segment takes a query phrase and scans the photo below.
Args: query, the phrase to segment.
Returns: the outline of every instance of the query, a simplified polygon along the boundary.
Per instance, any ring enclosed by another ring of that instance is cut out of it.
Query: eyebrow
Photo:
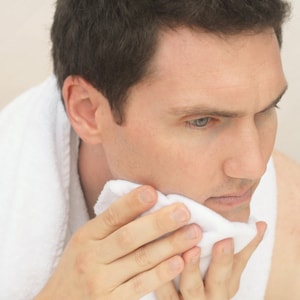
[[[208,107],[196,105],[197,106],[188,106],[174,107],[170,109],[170,113],[172,114],[179,115],[206,115],[219,117],[230,118],[237,118],[243,116],[244,114],[243,112],[233,111],[220,110],[219,108]],[[257,113],[262,113],[274,107],[279,103],[283,96],[286,92],[288,88],[288,86],[286,86],[276,99],[272,101],[269,105]]]

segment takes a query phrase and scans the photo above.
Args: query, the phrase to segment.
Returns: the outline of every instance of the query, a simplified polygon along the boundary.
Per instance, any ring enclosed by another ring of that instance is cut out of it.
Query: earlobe
[[[100,108],[101,110],[101,97],[103,97],[94,87],[82,78],[77,76],[70,76],[65,79],[62,91],[64,101],[66,110],[70,121],[73,128],[82,140],[89,144],[97,144],[101,143],[101,127],[97,119],[97,115]]]

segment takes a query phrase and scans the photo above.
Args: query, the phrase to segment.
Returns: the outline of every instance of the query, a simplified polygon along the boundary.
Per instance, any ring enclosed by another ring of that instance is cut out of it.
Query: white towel
[[[79,182],[77,171],[77,156],[78,138],[72,130],[64,110],[54,76],[51,76],[47,81],[23,94],[0,113],[0,234],[1,238],[0,255],[0,299],[28,300],[33,298],[46,283],[58,260],[66,243],[73,232],[89,220]],[[263,300],[270,265],[274,236],[276,212],[276,191],[273,162],[271,162],[254,197],[252,210],[257,219],[267,221],[269,233],[251,259],[243,276],[240,290],[235,300]]]
[[[69,217],[74,205],[78,207],[77,212],[77,219],[72,223],[83,224],[86,220],[86,210],[83,204],[76,205],[76,198],[69,202],[70,194],[70,140],[71,128],[63,107],[60,94],[57,88],[56,81],[53,75],[43,84],[28,91],[13,102],[0,113],[0,234],[1,238],[0,255],[0,299],[11,300],[30,300],[37,294],[47,281],[60,256],[66,242],[66,235],[71,221]]]
[[[235,254],[244,248],[256,234],[255,217],[249,217],[249,223],[231,222],[204,206],[182,196],[173,194],[165,195],[158,191],[158,202],[148,213],[155,211],[167,205],[177,202],[183,203],[187,206],[191,213],[191,218],[190,223],[195,223],[199,224],[203,232],[203,236],[198,246],[201,247],[201,254],[200,269],[203,277],[207,270],[211,257],[212,246],[218,241],[229,237],[234,238]],[[270,257],[273,245],[273,239],[271,239],[267,245],[258,249],[264,260],[260,266],[252,266],[252,271],[247,270],[243,278],[243,283],[239,292],[234,299],[244,300],[263,299],[267,281],[270,265],[270,259],[265,257]],[[107,183],[102,191],[94,208],[96,216],[109,207],[112,202],[140,185],[134,183],[122,180],[114,180]],[[253,197],[254,198],[259,197],[260,201],[264,199],[258,195],[260,190],[263,196],[264,188],[273,187],[268,203],[263,205],[270,210],[270,206],[274,206],[274,176],[274,168],[272,168],[272,162],[270,162],[267,172],[261,182],[260,187]],[[141,298],[144,300],[149,300],[156,299],[154,292]],[[259,273],[253,273],[253,267],[263,270]],[[271,209],[271,217],[275,217],[273,212],[277,210]],[[250,286],[256,286],[252,290],[248,290]],[[178,278],[174,281],[178,286]],[[255,205],[260,207],[260,202]],[[255,265],[259,261],[254,261]],[[262,264],[265,268],[261,269]],[[259,286],[256,285],[259,280]]]
[[[210,260],[213,245],[218,241],[228,238],[234,238],[235,252],[237,252],[244,248],[255,235],[256,233],[256,226],[253,218],[248,224],[236,222],[230,222],[217,213],[198,203],[180,195],[172,194],[166,196],[158,191],[158,200],[155,206],[146,213],[149,213],[155,211],[165,206],[175,203],[184,203],[191,213],[191,218],[190,223],[194,223],[199,224],[203,232],[203,236],[198,246],[201,247],[201,272],[203,277],[207,270]],[[109,181],[105,186],[95,206],[95,213],[98,215],[110,206],[112,202],[128,193],[140,185],[122,180],[116,180],[114,181]]]

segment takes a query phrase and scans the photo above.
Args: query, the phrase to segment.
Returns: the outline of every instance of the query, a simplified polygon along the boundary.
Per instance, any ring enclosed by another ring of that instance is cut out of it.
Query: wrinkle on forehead
[[[281,63],[280,50],[275,33],[271,28],[259,33],[245,32],[234,35],[222,36],[211,33],[196,31],[186,28],[179,28],[175,30],[169,30],[161,33],[157,51],[151,64],[149,76],[141,84],[151,90],[159,92],[176,99],[196,99],[200,96],[209,100],[220,99],[225,95],[234,102],[246,94],[254,99],[265,98],[270,102],[277,97],[286,84]]]

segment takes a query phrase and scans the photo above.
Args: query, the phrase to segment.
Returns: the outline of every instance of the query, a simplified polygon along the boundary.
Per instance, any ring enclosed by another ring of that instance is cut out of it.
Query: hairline
[[[225,40],[231,37],[246,34],[256,35],[266,31],[271,30],[275,36],[278,43],[280,50],[282,45],[276,32],[274,27],[270,26],[262,26],[255,28],[250,28],[242,30],[223,31],[225,32],[217,31],[207,30],[201,27],[191,26],[186,25],[182,25],[171,26],[167,25],[163,25],[158,29],[156,37],[155,42],[154,52],[148,62],[144,73],[140,79],[134,84],[128,88],[126,92],[123,100],[124,100],[121,110],[111,108],[113,116],[117,124],[121,126],[126,123],[126,109],[130,95],[132,89],[137,86],[144,83],[150,82],[157,70],[155,70],[155,58],[159,48],[160,42],[165,34],[172,32],[177,32],[182,29],[188,29],[193,32],[198,33],[202,33],[211,35]]]

